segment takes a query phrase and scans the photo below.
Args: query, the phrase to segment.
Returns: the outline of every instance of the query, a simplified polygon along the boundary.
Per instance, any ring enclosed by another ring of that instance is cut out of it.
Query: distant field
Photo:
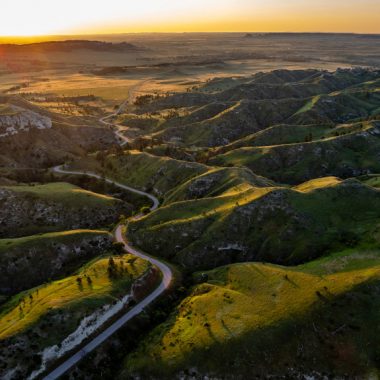
[[[117,99],[124,99],[128,97],[128,88],[136,84],[136,80],[125,78],[103,78],[92,75],[76,74],[70,75],[60,75],[52,77],[49,81],[39,81],[33,82],[26,88],[22,90],[22,92],[45,93],[54,93],[58,95],[71,96],[78,96],[93,95],[101,97],[108,100]]]
[[[80,88],[61,88],[53,91],[57,94],[64,96],[80,96],[93,95],[108,100],[120,100],[128,98],[129,86],[119,85],[118,86],[102,87],[94,87],[86,88],[88,87]]]

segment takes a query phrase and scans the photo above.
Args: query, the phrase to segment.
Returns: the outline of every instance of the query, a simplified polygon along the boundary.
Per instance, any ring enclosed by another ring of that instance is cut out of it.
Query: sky
[[[55,0],[1,0],[0,27],[0,36],[24,36],[70,34],[95,34],[141,32],[194,32],[198,31],[211,32],[247,32],[337,32],[380,33],[380,0],[207,0]]]

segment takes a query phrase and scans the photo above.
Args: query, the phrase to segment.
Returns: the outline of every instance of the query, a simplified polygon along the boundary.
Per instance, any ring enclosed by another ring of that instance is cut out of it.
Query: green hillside
[[[248,182],[236,185],[216,196],[168,204],[142,219],[129,222],[128,230],[132,240],[148,252],[163,256],[180,264],[187,270],[210,268],[224,264],[239,261],[260,260],[273,263],[294,264],[304,262],[325,254],[333,249],[361,245],[373,246],[379,243],[377,232],[380,220],[380,191],[374,188],[366,186],[355,180],[341,181],[335,178],[323,178],[292,188],[275,186],[269,187],[257,187]]]
[[[10,239],[0,239],[0,270],[2,274],[0,280],[0,296],[8,296],[58,277],[66,275],[74,269],[88,260],[102,254],[107,250],[111,248],[111,234],[105,231],[89,230],[74,230],[72,231],[57,232]]]
[[[264,129],[274,124],[277,124],[285,121],[290,117],[304,104],[304,100],[286,99],[280,100],[262,100],[254,101],[242,100],[226,105],[224,110],[214,116],[212,112],[209,117],[205,117],[202,121],[186,124],[190,117],[180,118],[177,121],[178,126],[163,128],[166,125],[161,126],[162,131],[153,136],[169,140],[175,139],[186,145],[209,146],[211,147],[216,146],[225,145],[235,140]]]
[[[224,154],[218,155],[211,159],[210,164],[222,166],[246,166],[254,172],[280,182],[295,184],[318,177],[328,176],[332,175],[345,178],[380,171],[380,162],[378,158],[378,153],[380,149],[380,143],[379,122],[364,124],[360,131],[350,128],[350,133],[345,133],[343,128],[343,135],[305,143],[279,145],[259,147],[245,147],[232,150]]]
[[[20,293],[15,296],[0,308],[0,365],[3,375],[17,366],[17,373],[22,378],[28,377],[32,372],[40,367],[41,355],[44,349],[50,348],[50,352],[55,352],[62,347],[61,343],[70,335],[78,331],[76,340],[82,335],[86,336],[86,328],[91,330],[91,325],[104,313],[128,294],[134,281],[145,273],[149,268],[148,263],[131,255],[124,255],[113,258],[112,266],[109,257],[102,257],[88,263],[77,272],[68,277],[39,286]],[[96,313],[92,322],[89,318],[92,313]],[[21,345],[23,350],[18,350]],[[84,332],[80,333],[83,328]]]
[[[304,69],[266,71],[266,55],[228,50],[206,62],[194,49],[167,62],[160,53],[159,63],[143,59],[149,50],[138,49],[140,64],[94,70],[87,66],[78,76],[78,83],[89,76],[111,84],[123,79],[127,99],[103,100],[95,96],[50,98],[49,102],[24,100],[38,95],[4,96],[0,101],[0,127],[14,104],[53,121],[50,129],[35,128],[0,140],[0,379],[25,379],[48,357],[54,357],[79,337],[91,341],[110,310],[124,312],[142,296],[150,295],[149,302],[138,314],[64,375],[71,379],[160,379],[207,380],[284,379],[307,380],[379,379],[380,373],[380,69],[356,67],[332,71],[313,69],[303,54],[295,56],[282,35],[250,34],[236,36],[247,50],[254,41],[266,42],[275,37],[289,59],[287,65]],[[111,232],[119,221],[126,223],[121,230],[130,245],[173,267],[173,278],[163,293],[151,293],[161,276],[159,269],[132,255],[119,255],[123,244],[114,244]],[[159,200],[159,206],[152,211],[149,197],[116,186],[114,181],[152,195]],[[244,76],[252,59],[263,71]],[[319,55],[319,67],[327,67],[327,55]],[[57,173],[54,166],[61,165],[74,174]],[[71,103],[62,115],[50,111]],[[297,35],[296,43],[304,43],[310,35]],[[122,144],[116,144],[120,132],[129,138]],[[369,50],[368,61],[375,62],[377,52]],[[360,58],[352,53],[344,59],[354,63]],[[208,80],[210,70],[219,77]],[[371,36],[371,43],[377,44],[376,36]],[[355,34],[354,41],[365,37]],[[151,79],[141,80],[148,72]],[[170,36],[165,46],[173,44]]]
[[[265,178],[256,175],[249,170],[242,168],[211,168],[206,173],[195,177],[185,182],[167,194],[165,200],[164,204],[168,204],[174,202],[203,198],[215,197],[223,194],[225,195],[242,189],[246,186],[266,187],[273,186],[273,183]]]
[[[150,134],[166,141],[188,146],[193,145],[211,147],[224,146],[250,135],[258,133],[279,124],[302,126],[314,125],[317,137],[322,137],[321,129],[335,128],[336,124],[361,119],[374,118],[379,116],[380,99],[378,86],[379,74],[377,70],[357,69],[339,69],[334,72],[311,70],[277,70],[270,72],[258,73],[249,77],[235,78],[217,78],[207,82],[196,91],[175,94],[164,97],[153,97],[148,103],[137,106],[135,110],[140,120],[145,118],[146,122],[136,126],[146,134]],[[295,142],[301,142],[302,140],[286,137],[281,141],[272,141],[269,133],[269,141],[265,142],[265,135],[261,135],[262,145],[271,145]],[[311,136],[301,132],[302,128],[295,127],[296,133],[299,128],[303,138]],[[151,120],[161,120],[152,124]],[[136,125],[132,119],[131,127]],[[294,133],[289,130],[290,136]]]
[[[372,373],[376,374],[378,366],[377,354],[380,347],[377,331],[380,320],[380,300],[377,290],[380,283],[380,258],[378,250],[368,251],[349,250],[299,267],[284,267],[258,263],[237,264],[219,268],[196,276],[201,283],[195,286],[167,320],[143,340],[136,351],[127,357],[119,379],[131,375],[137,375],[170,378],[184,372],[197,377],[222,377],[227,373],[233,378],[261,378],[285,376],[289,378],[301,378],[305,376],[327,376],[357,378],[367,378]]]
[[[73,162],[70,167],[75,169],[91,171],[103,174],[118,181],[141,190],[148,191],[159,196],[163,196],[170,190],[191,178],[207,171],[208,167],[202,164],[177,160],[166,157],[159,157],[146,153],[132,150],[116,155],[106,155],[100,158],[95,155],[92,155],[84,159]]]
[[[121,213],[127,215],[131,213],[131,206],[112,197],[88,191],[76,186],[66,183],[51,183],[42,185],[30,185],[4,186],[0,188],[0,198],[2,202],[2,222],[1,237],[15,237],[35,234],[41,232],[47,232],[60,230],[84,228],[96,228],[108,226],[116,221]]]

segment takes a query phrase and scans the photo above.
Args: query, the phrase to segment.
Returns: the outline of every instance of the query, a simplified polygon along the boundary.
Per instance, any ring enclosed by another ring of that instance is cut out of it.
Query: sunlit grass
[[[174,366],[187,360],[193,352],[206,349],[216,344],[228,344],[229,339],[242,337],[246,334],[276,325],[290,318],[300,317],[323,299],[333,299],[351,290],[356,286],[372,279],[380,279],[380,251],[373,251],[363,254],[359,252],[346,252],[302,266],[289,268],[268,264],[254,263],[234,264],[206,272],[207,281],[195,287],[192,292],[179,306],[177,311],[167,323],[156,330],[127,363],[128,368],[142,369],[150,361],[155,362],[160,366]]]
[[[0,315],[0,339],[4,339],[14,335],[23,331],[36,322],[50,310],[55,309],[61,309],[80,302],[93,300],[106,295],[111,295],[120,288],[127,288],[132,279],[139,277],[147,268],[148,263],[131,255],[125,255],[113,258],[118,269],[118,276],[114,278],[110,276],[108,270],[109,258],[98,259],[84,266],[77,274],[21,293],[13,298],[6,304],[2,308],[3,312]]]
[[[339,178],[335,177],[322,177],[324,178],[319,178],[311,180],[294,187],[295,190],[302,192],[307,192],[312,191],[319,188],[327,187],[336,185],[342,182]]]
[[[50,183],[41,185],[25,186],[8,186],[3,188],[5,188],[18,193],[29,194],[34,196],[43,198],[45,200],[53,200],[62,203],[62,202],[95,203],[101,204],[105,202],[113,203],[115,199],[109,196],[85,190],[65,182],[57,182],[55,183]]]
[[[58,243],[62,241],[67,241],[72,238],[74,240],[87,237],[102,235],[107,236],[108,232],[101,230],[96,230],[78,229],[76,230],[71,230],[34,235],[24,237],[16,238],[4,239],[0,239],[0,252],[12,248],[27,246],[29,243],[35,246],[39,246],[39,243],[44,244],[54,241]]]

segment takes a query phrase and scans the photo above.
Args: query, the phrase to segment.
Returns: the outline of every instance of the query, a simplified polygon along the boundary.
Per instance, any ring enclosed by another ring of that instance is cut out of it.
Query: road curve
[[[56,380],[76,364],[84,357],[95,349],[117,331],[127,322],[143,311],[145,307],[152,303],[156,299],[169,287],[173,277],[171,269],[165,264],[157,259],[153,258],[136,248],[127,243],[123,236],[123,225],[119,224],[116,229],[115,234],[116,240],[124,245],[125,251],[145,260],[158,267],[162,274],[162,280],[159,286],[149,295],[117,320],[102,332],[96,336],[80,350],[74,354],[52,371],[44,377],[44,380]],[[153,211],[158,207],[159,203],[158,199],[152,195],[144,192],[119,183],[109,179],[105,180],[125,190],[133,192],[147,197],[154,202],[150,209]],[[101,179],[102,177],[94,173],[78,171],[66,170],[61,166],[53,167],[53,172],[64,174],[81,175],[85,175],[96,178]]]
[[[115,124],[112,123],[106,120],[118,115],[129,101],[129,98],[123,102],[120,106],[117,111],[98,120],[106,126],[108,126],[114,128]],[[120,145],[122,146],[130,142],[130,139],[124,135],[122,134],[123,127],[116,125],[116,129],[115,134],[121,141]]]
[[[106,182],[133,193],[149,198],[154,204],[150,207],[151,212],[157,209],[159,205],[158,199],[154,196],[150,194],[120,183],[107,178],[102,177],[102,176],[92,172],[77,171],[73,170],[68,170],[64,169],[64,165],[60,165],[53,168],[52,167],[52,171],[61,174],[83,175],[91,177],[102,180],[105,179]]]
[[[149,81],[149,79],[138,82],[138,83],[129,88],[129,92],[128,97],[119,107],[116,112],[113,113],[109,115],[103,117],[99,119],[100,123],[101,123],[106,126],[112,127],[114,129],[116,125],[115,135],[121,140],[120,145],[122,146],[132,141],[121,132],[124,130],[128,128],[118,125],[114,124],[108,121],[107,120],[116,116],[120,114],[126,105],[133,102],[134,97],[134,93],[136,89],[137,88],[144,84],[144,83]]]

